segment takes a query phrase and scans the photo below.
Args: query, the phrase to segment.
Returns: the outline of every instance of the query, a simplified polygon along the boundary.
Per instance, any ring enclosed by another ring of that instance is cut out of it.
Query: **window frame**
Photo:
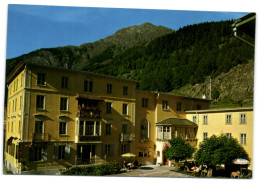
[[[182,102],[176,102],[176,110],[178,111],[182,111]]]
[[[208,125],[208,115],[203,115],[203,125]]]
[[[122,105],[122,115],[128,115],[128,104],[124,103]]]
[[[107,125],[106,123],[105,130],[105,135],[111,135],[111,131],[112,127],[111,129],[112,126],[109,122]]]
[[[247,144],[247,137],[246,133],[240,133],[240,144],[246,146]]]
[[[113,103],[111,102],[106,102],[106,114],[112,114],[112,107]]]
[[[107,94],[112,94],[112,84],[108,83],[107,86]]]
[[[224,124],[228,125],[232,125],[232,114],[226,114],[225,116],[226,118],[225,119],[226,123]]]
[[[245,113],[241,113],[239,114],[240,118],[239,116],[240,124],[242,125],[246,125],[247,123],[247,114]]]
[[[208,137],[208,132],[203,132],[203,140],[206,140]]]
[[[69,98],[67,97],[60,97],[60,111],[68,111],[69,105]],[[64,104],[64,100],[66,99],[66,101]],[[67,109],[62,108],[64,107]],[[66,108],[65,106],[66,103]]]
[[[162,110],[169,110],[169,104],[168,100],[162,100]]]
[[[142,98],[142,107],[144,108],[148,108],[148,104],[149,100],[148,98]]]
[[[36,109],[39,110],[45,110],[46,109],[45,105],[46,101],[46,96],[44,95],[36,95]],[[41,99],[37,97],[39,97],[44,97]],[[41,100],[43,101],[38,101]]]
[[[66,76],[62,76],[61,81],[61,88],[66,89],[68,88],[69,82],[69,78]]]
[[[59,123],[59,135],[67,135],[67,122],[61,121]]]
[[[46,85],[46,74],[44,73],[37,73],[37,85]]]
[[[128,87],[127,86],[123,86],[123,95],[128,95]]]

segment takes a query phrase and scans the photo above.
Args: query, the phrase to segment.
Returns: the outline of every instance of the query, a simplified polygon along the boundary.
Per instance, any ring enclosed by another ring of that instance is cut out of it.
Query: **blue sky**
[[[89,8],[85,7],[51,6],[29,5],[8,5],[7,45],[6,58],[13,58],[41,48],[48,48],[62,46],[73,45],[78,46],[84,43],[93,42],[111,35],[121,28],[127,27],[135,25],[140,25],[145,22],[149,22],[155,25],[161,25],[172,29],[177,30],[181,27],[192,24],[209,21],[215,21],[236,19],[248,13],[245,12],[221,12],[199,11],[162,10],[132,9],[108,8]]]

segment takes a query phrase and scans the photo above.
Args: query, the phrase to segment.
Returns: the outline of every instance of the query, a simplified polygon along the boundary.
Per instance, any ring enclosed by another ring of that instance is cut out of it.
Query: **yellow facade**
[[[229,135],[237,139],[240,144],[242,145],[249,155],[251,161],[250,168],[252,168],[253,152],[253,108],[234,108],[232,109],[216,109],[196,111],[186,111],[186,118],[192,121],[195,120],[198,125],[197,140],[198,138],[198,145],[206,138],[215,135],[225,134],[229,136]]]
[[[207,130],[208,135],[219,133],[230,133],[238,137],[233,128],[244,130],[240,133],[247,133],[247,143],[245,147],[251,158],[252,134],[252,111],[239,111],[246,113],[248,124],[239,126],[234,122],[238,119],[235,114],[236,110],[232,112],[232,125],[221,127],[217,120],[222,115],[223,111],[210,112],[209,107],[210,100],[185,97],[157,92],[149,92],[136,89],[137,81],[123,79],[91,73],[58,68],[20,63],[7,80],[8,89],[5,155],[5,165],[15,173],[24,173],[22,171],[60,168],[82,164],[94,164],[106,161],[115,160],[119,162],[123,162],[122,154],[130,152],[137,155],[136,160],[142,164],[167,163],[163,150],[169,139],[176,137],[182,137],[193,146],[197,146],[202,140],[201,134]],[[201,115],[208,114],[208,126],[201,125]],[[193,115],[197,115],[198,122],[193,123]],[[177,123],[170,123],[177,120]]]

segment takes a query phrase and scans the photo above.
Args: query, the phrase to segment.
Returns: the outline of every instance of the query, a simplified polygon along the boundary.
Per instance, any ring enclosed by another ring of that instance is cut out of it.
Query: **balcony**
[[[39,141],[37,142],[44,141],[49,141],[50,139],[50,135],[47,133],[37,134],[39,133],[34,133],[33,135],[33,139],[31,140],[35,141]]]
[[[170,132],[159,132],[158,135],[157,139],[162,140],[170,140],[171,139],[171,135]]]
[[[79,138],[79,142],[92,141],[100,141],[101,140],[101,136],[78,136]]]
[[[120,142],[131,141],[132,141],[134,137],[133,134],[125,134],[121,133],[120,136]]]
[[[83,108],[79,109],[77,117],[82,118],[96,119],[100,119],[101,110],[100,112],[99,108],[95,107],[91,108]]]

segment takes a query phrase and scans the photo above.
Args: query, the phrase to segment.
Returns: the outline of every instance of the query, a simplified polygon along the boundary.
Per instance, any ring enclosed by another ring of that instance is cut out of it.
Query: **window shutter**
[[[54,160],[58,159],[58,149],[59,151],[58,146],[54,146],[54,155],[53,159],[56,159]]]
[[[48,148],[47,147],[49,146],[45,145],[43,148],[43,152],[42,157],[44,161],[47,161],[48,157],[47,159],[48,155],[47,152]]]
[[[69,159],[70,157],[70,145],[66,145],[65,148],[65,159]]]

